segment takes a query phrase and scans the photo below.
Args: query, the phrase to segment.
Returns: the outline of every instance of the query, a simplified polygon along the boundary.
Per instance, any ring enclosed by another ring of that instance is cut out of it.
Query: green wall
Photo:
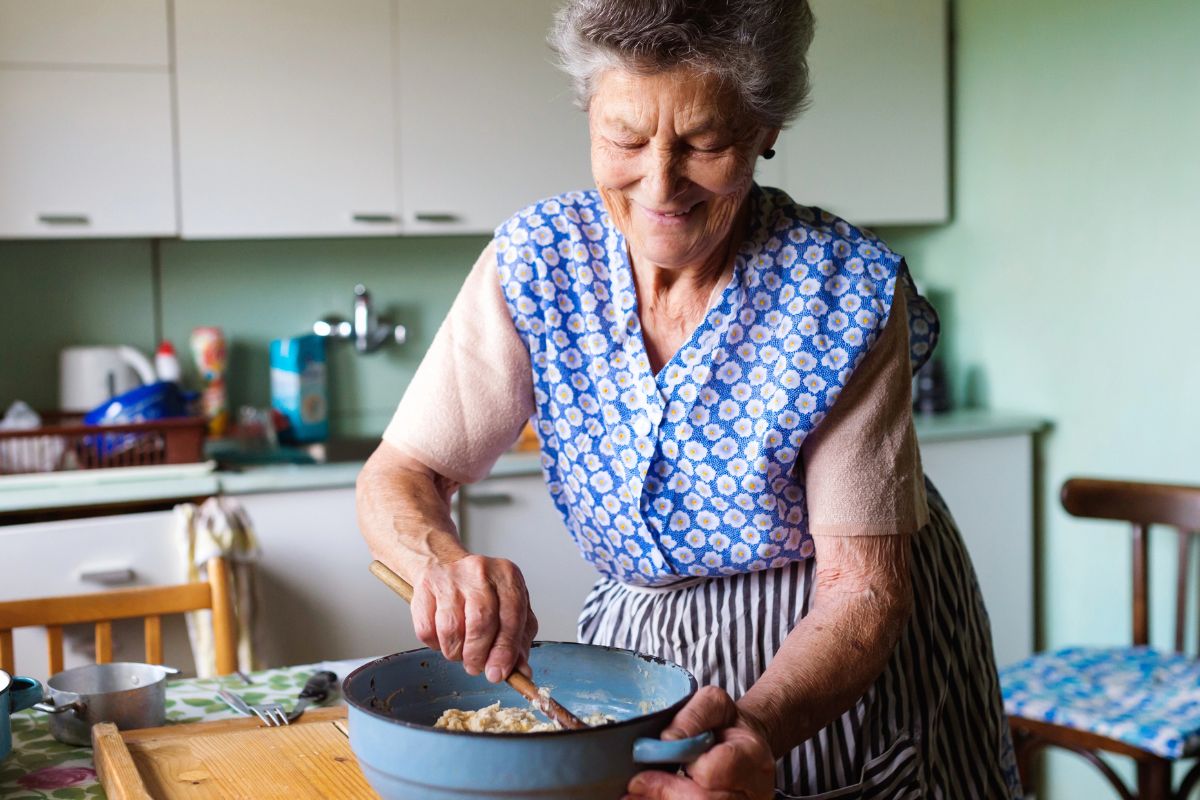
[[[331,421],[335,433],[354,435],[381,432],[468,270],[486,242],[486,237],[191,242],[161,241],[159,313],[163,332],[185,358],[190,330],[197,325],[221,325],[230,343],[230,405],[269,405],[268,344],[272,338],[306,332],[317,318],[333,313],[350,317],[355,283],[367,284],[379,309],[407,326],[410,340],[402,347],[391,346],[361,357],[346,343],[332,344],[329,353]],[[69,344],[132,344],[150,353],[155,345],[155,282],[151,244],[145,241],[0,242],[0,284],[4,296],[0,332],[7,343],[0,366],[0,405],[20,397],[40,409],[57,406],[57,351]],[[194,376],[189,360],[184,369]]]
[[[1071,519],[1059,507],[1056,490],[1068,476],[1084,474],[1200,484],[1200,304],[1197,299],[1200,253],[1195,241],[1200,210],[1200,3],[1190,0],[1133,3],[1121,0],[960,0],[955,4],[957,35],[954,105],[954,220],[939,229],[888,232],[889,241],[908,257],[920,280],[948,300],[949,346],[959,396],[992,407],[1045,414],[1055,427],[1045,441],[1043,564],[1045,645],[1128,642],[1130,626],[1129,537],[1120,526]],[[1053,761],[1054,798],[1105,798],[1114,795],[1072,756],[1062,756]],[[1169,536],[1156,545],[1153,568],[1163,591],[1172,581]],[[1162,591],[1152,611],[1157,642],[1169,645],[1169,597]]]

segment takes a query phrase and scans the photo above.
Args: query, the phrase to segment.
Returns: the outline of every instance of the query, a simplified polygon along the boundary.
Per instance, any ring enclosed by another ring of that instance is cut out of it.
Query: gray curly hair
[[[814,19],[807,0],[570,0],[556,13],[548,40],[558,57],[559,66],[571,77],[580,107],[587,109],[597,76],[604,70],[616,67],[649,75],[683,65],[714,76],[738,92],[745,112],[767,127],[782,127],[805,108],[810,91],[806,54],[814,33]]]

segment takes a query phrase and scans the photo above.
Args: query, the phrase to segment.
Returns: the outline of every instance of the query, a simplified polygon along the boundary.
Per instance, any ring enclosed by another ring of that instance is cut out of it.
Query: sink
[[[376,436],[370,437],[345,437],[333,438],[323,443],[310,445],[305,448],[318,463],[330,463],[363,462],[373,453],[380,443],[380,438]]]
[[[282,446],[272,449],[244,449],[235,441],[228,440],[209,443],[206,448],[207,456],[216,460],[220,469],[226,470],[274,464],[362,463],[373,453],[381,440],[377,437],[337,437],[322,443],[296,446]]]

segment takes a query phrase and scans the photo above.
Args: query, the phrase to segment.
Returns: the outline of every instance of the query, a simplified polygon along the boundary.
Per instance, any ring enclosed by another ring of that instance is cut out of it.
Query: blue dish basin
[[[483,798],[511,798],[515,800],[614,800],[623,796],[629,779],[648,764],[687,762],[711,746],[712,734],[667,743],[656,738],[697,689],[696,679],[684,668],[656,658],[624,650],[580,644],[535,642],[530,657],[536,683],[550,689],[555,699],[580,717],[599,712],[616,719],[616,723],[582,730],[518,734],[494,734],[448,731],[431,727],[443,711],[452,708],[475,710],[499,701],[506,706],[528,707],[527,701],[505,684],[492,684],[427,649],[394,654],[366,664],[347,677],[342,689],[349,706],[350,743],[368,781],[385,800],[479,800]]]

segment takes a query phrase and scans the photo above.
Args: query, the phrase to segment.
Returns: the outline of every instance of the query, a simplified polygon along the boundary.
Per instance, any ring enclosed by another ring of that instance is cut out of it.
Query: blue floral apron
[[[666,585],[690,576],[723,576],[775,568],[811,556],[803,478],[793,470],[803,439],[820,423],[886,323],[899,279],[912,292],[911,337],[915,364],[927,357],[936,333],[936,318],[912,288],[903,261],[870,233],[817,209],[797,206],[780,190],[753,188],[750,198],[750,235],[734,257],[733,278],[679,353],[655,376],[645,351],[626,240],[611,222],[597,191],[566,193],[528,207],[497,228],[495,240],[501,282],[512,318],[530,353],[544,472],[553,498],[581,552],[601,573],[635,585]]]

